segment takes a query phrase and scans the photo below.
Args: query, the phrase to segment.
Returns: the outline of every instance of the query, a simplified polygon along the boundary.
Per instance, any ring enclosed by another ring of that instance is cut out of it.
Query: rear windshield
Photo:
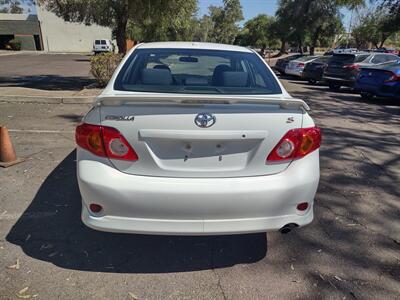
[[[100,44],[100,40],[95,40],[95,44],[98,45]]]
[[[101,44],[104,45],[106,45],[106,40],[101,40]]]
[[[328,62],[331,58],[331,56],[322,56],[320,57],[315,60],[314,61],[314,62],[319,63],[324,63]]]
[[[281,90],[276,80],[270,71],[256,54],[243,52],[212,50],[186,49],[136,49],[124,64],[115,81],[114,89],[125,91],[157,92],[203,94],[280,94]]]
[[[305,56],[301,57],[295,60],[298,61],[308,61],[316,58],[319,56]]]
[[[336,61],[344,63],[351,63],[360,62],[366,59],[369,55],[369,54],[362,55],[344,54],[340,54],[338,55],[333,55],[332,60],[332,61]]]
[[[297,59],[302,57],[305,55],[297,54],[299,55],[294,55],[286,57],[285,59],[288,60],[296,60],[294,59],[298,60]]]

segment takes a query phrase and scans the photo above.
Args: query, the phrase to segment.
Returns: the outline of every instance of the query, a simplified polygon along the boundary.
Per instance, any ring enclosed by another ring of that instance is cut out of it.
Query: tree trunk
[[[382,48],[384,44],[388,37],[388,36],[383,33],[382,32],[381,37],[379,48]]]
[[[319,26],[314,33],[312,37],[312,39],[310,47],[310,55],[314,55],[315,49],[316,45],[317,47],[317,42],[318,42],[321,30],[322,29],[321,26]]]
[[[298,49],[300,52],[300,54],[304,54],[302,43],[302,41],[300,38],[298,41]]]
[[[116,21],[117,25],[115,31],[117,44],[118,48],[118,52],[121,54],[125,54],[127,49],[126,48],[126,28],[128,19],[127,16],[121,16],[119,20]]]
[[[285,40],[281,40],[281,46],[280,51],[278,55],[282,55],[286,53],[287,43]]]

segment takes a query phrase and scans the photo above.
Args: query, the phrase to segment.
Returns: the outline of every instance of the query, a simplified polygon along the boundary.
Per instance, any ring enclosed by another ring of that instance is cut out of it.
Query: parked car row
[[[327,84],[331,90],[337,91],[343,86],[349,87],[359,92],[363,98],[372,98],[374,95],[382,97],[400,97],[400,57],[393,54],[386,53],[372,52],[368,53],[364,52],[357,52],[353,53],[334,53],[333,55],[315,56],[308,56],[294,55],[278,60],[274,69],[280,73],[298,77],[307,80],[312,84],[323,82]]]

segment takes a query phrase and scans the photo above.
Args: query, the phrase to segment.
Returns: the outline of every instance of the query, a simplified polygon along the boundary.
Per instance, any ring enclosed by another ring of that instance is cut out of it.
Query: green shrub
[[[104,53],[92,56],[91,61],[91,72],[97,81],[101,86],[105,86],[111,78],[114,71],[119,64],[122,59],[122,55],[118,54],[110,53]]]
[[[17,40],[13,39],[9,41],[8,44],[9,47],[5,47],[7,48],[11,49],[9,50],[20,51],[21,49],[21,42]]]

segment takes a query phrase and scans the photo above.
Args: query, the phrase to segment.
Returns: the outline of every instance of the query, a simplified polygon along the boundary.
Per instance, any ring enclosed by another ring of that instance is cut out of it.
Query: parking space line
[[[9,132],[19,132],[36,133],[73,133],[76,131],[72,130],[67,130],[69,131],[63,130],[38,130],[20,129],[8,129]]]

